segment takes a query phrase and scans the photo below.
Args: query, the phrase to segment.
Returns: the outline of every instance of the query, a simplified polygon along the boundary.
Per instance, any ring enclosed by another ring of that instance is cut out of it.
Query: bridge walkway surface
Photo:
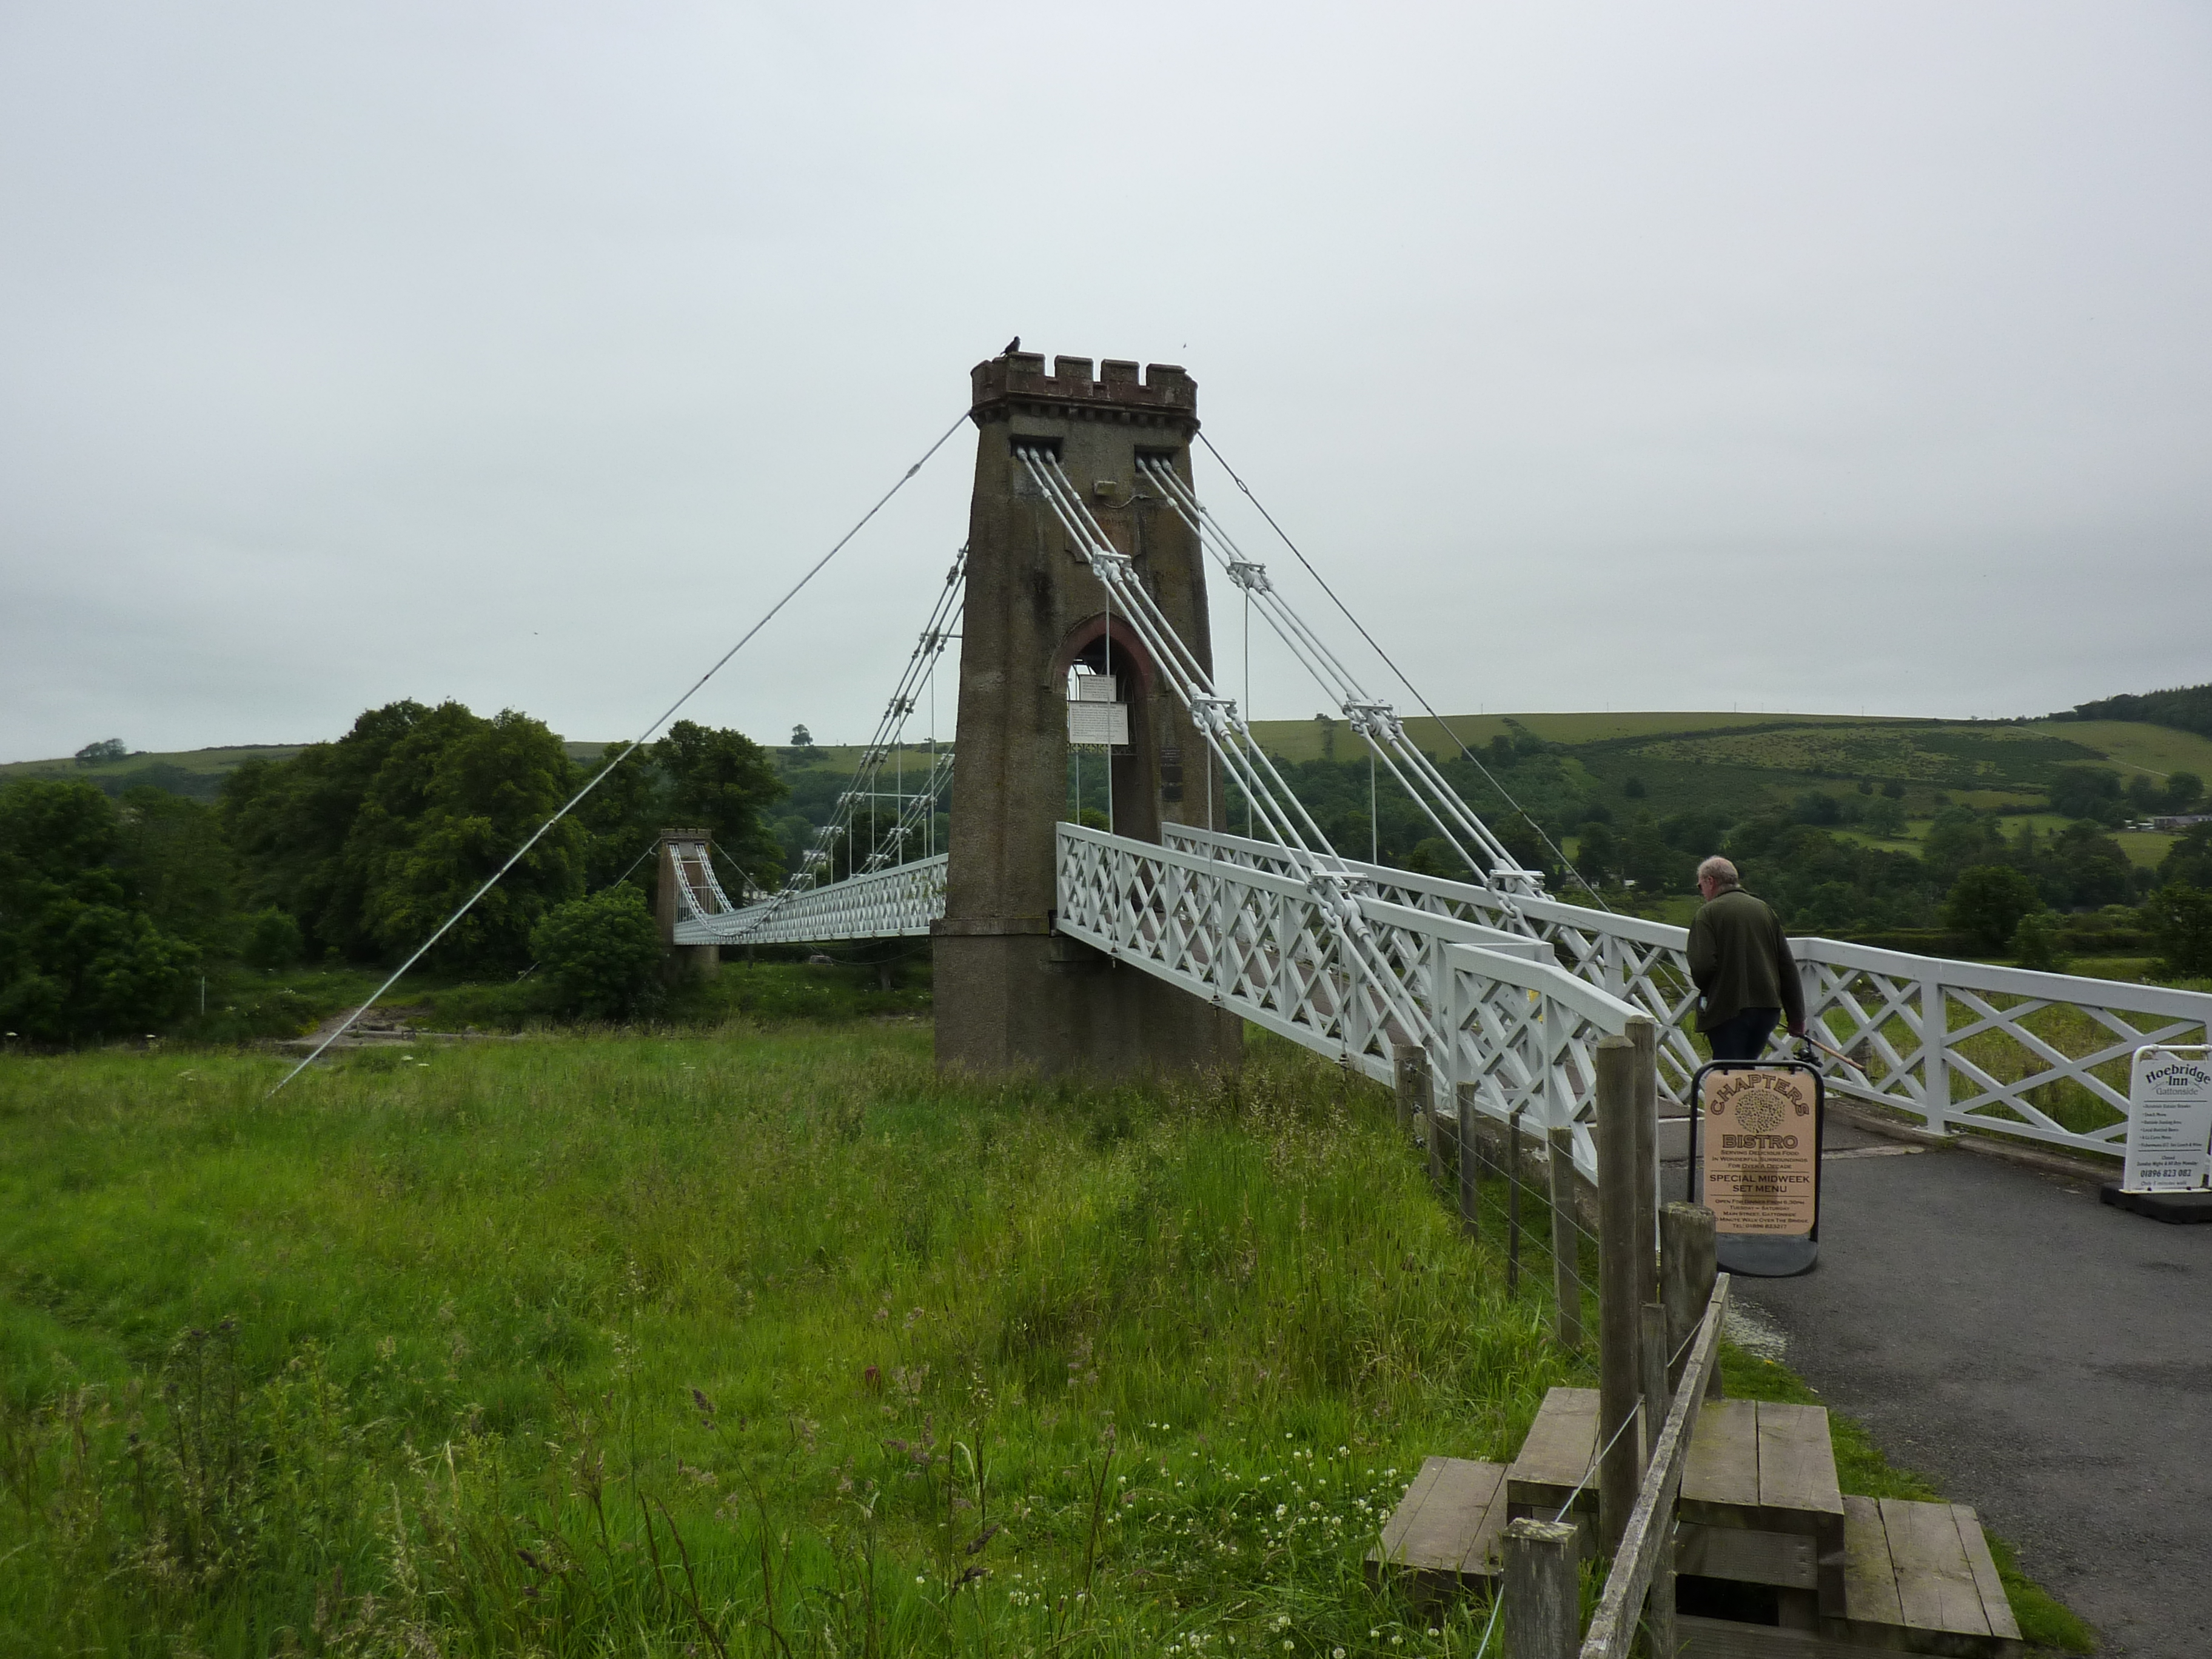
[[[1836,1408],[1861,1419],[1894,1462],[1925,1475],[2017,1547],[2024,1568],[2099,1630],[2105,1656],[2172,1659],[2212,1655],[2212,1225],[2168,1225],[2100,1204],[2097,1182],[1941,1148],[1914,1153],[1833,1118],[1824,1146],[1821,1258],[1816,1270],[1796,1279],[1737,1279],[1737,1296],[1787,1344],[1783,1357]]]

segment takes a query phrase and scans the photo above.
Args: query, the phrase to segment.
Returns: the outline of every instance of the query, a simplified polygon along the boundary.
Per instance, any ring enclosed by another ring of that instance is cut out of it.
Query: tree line
[[[233,963],[270,969],[300,962],[386,965],[401,960],[486,881],[550,814],[622,751],[618,744],[580,764],[544,723],[513,710],[483,717],[459,703],[401,701],[365,712],[344,736],[280,761],[252,757],[228,775],[212,805],[143,786],[113,797],[87,781],[21,780],[0,788],[0,1028],[32,1041],[59,1043],[158,1030],[183,1012],[204,970]],[[739,732],[682,721],[610,774],[446,936],[425,965],[472,976],[512,976],[530,968],[554,914],[590,898],[602,933],[626,933],[631,954],[646,930],[659,830],[671,823],[706,829],[725,865],[725,881],[778,882],[785,859],[763,816],[785,791],[770,755]],[[574,935],[573,915],[554,935]]]

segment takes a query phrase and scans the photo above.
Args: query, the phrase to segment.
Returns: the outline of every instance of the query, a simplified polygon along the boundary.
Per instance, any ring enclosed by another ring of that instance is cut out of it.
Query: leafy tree
[[[2134,894],[2131,867],[2124,850],[2096,823],[2084,820],[2068,825],[2051,839],[2045,868],[2034,872],[2045,876],[2045,896],[2057,903],[2079,908],[2127,902]]]
[[[2053,771],[2047,792],[2051,811],[2073,818],[2095,817],[2107,806],[2119,800],[2122,792],[2120,780],[2115,773],[2103,769],[2081,766],[2063,766]]]
[[[1414,846],[1401,866],[1414,873],[1445,880],[1465,881],[1469,879],[1471,873],[1449,842],[1440,836],[1432,836],[1422,840]]]
[[[2010,945],[2017,966],[2045,971],[2062,971],[2066,964],[2057,925],[2047,912],[2037,911],[2023,915],[2015,925]]]
[[[1721,846],[1730,821],[1718,813],[1703,811],[1688,811],[1673,814],[1662,821],[1660,828],[1667,845],[1700,860],[1716,852]]]
[[[270,907],[246,918],[241,954],[247,965],[262,969],[287,967],[300,961],[302,952],[302,936],[297,923],[287,912]]]
[[[1639,777],[1632,775],[1625,780],[1621,792],[1626,799],[1641,799],[1645,798],[1647,792],[1643,780]]]
[[[717,846],[757,882],[770,885],[781,873],[781,849],[765,823],[764,811],[787,792],[767,752],[734,729],[707,727],[679,720],[653,748],[653,762],[668,782],[665,810],[676,815],[667,821],[708,828]]]
[[[1867,830],[1873,834],[1887,838],[1893,838],[1903,835],[1905,821],[1901,804],[1895,799],[1884,796],[1876,799],[1869,804],[1864,820]]]
[[[1884,798],[1893,800],[1901,800],[1905,792],[1905,783],[1899,780],[1887,780],[1881,786],[1880,792]]]
[[[2169,775],[2165,788],[2163,804],[2168,813],[2186,814],[2195,811],[2204,793],[2203,781],[2197,775],[2185,770],[2177,770]]]
[[[1848,881],[1827,881],[1813,887],[1796,909],[1792,920],[1797,926],[1820,934],[1832,934],[1849,930],[1860,909],[1858,895]]]
[[[431,712],[392,748],[368,793],[346,844],[345,862],[365,883],[364,921],[377,943],[393,955],[418,945],[490,878],[569,795],[573,770],[560,740],[538,721],[509,709],[487,721],[450,702]],[[441,942],[440,960],[471,969],[516,970],[527,963],[530,932],[550,907],[576,895],[582,884],[584,829],[566,819],[544,835]]]
[[[2172,845],[2159,867],[2158,877],[2162,884],[2185,884],[2212,892],[2212,823],[2191,826]]]
[[[1549,879],[1556,880],[1562,873],[1552,851],[1530,820],[1524,814],[1514,813],[1499,821],[1492,821],[1492,827],[1500,843],[1522,868],[1542,872]]]
[[[803,724],[794,725],[791,736],[790,746],[804,750],[812,748],[814,741],[807,726]]]
[[[78,764],[87,766],[122,760],[128,757],[128,750],[120,738],[110,738],[88,744],[76,751],[74,757]]]
[[[202,947],[229,953],[238,866],[215,809],[156,787],[139,787],[125,793],[118,815],[118,833],[113,857],[117,867],[127,873],[137,901],[158,927]]]
[[[1624,873],[1644,893],[1679,893],[1692,890],[1696,858],[1671,848],[1658,823],[1649,811],[1638,811],[1631,821],[1621,841],[1620,857]]]
[[[1793,805],[1793,816],[1798,823],[1817,826],[1832,825],[1841,822],[1842,815],[1840,805],[1833,796],[1823,791],[1813,790],[1799,794]]]
[[[155,1029],[179,1011],[198,954],[192,945],[162,933],[135,902],[130,876],[115,864],[123,837],[119,812],[112,799],[88,783],[31,781],[0,787],[0,1022],[38,1041],[68,1042]]]
[[[1576,832],[1577,846],[1574,864],[1584,878],[1601,885],[1620,875],[1621,861],[1621,847],[1610,826],[1594,821],[1582,824]]]
[[[625,884],[587,897],[568,901],[551,909],[532,929],[529,944],[559,1012],[599,1018],[625,1018],[653,999],[662,961],[662,949],[656,923],[638,891]]]
[[[1995,861],[2008,851],[1995,820],[1984,820],[1966,807],[1951,807],[1937,814],[1922,846],[1921,857],[1941,884],[1948,885],[1967,867]]]
[[[299,921],[307,943],[319,954],[331,948],[356,959],[373,958],[377,946],[365,915],[370,879],[367,847],[353,845],[368,795],[398,744],[432,715],[422,703],[402,701],[362,713],[345,738],[309,746],[289,762],[250,758],[226,779],[220,809],[221,821],[245,868],[244,898],[248,908],[282,907]],[[398,839],[387,823],[383,833],[387,844]]]
[[[1930,874],[1921,861],[1909,854],[1881,849],[1844,841],[1816,828],[1797,824],[1778,812],[1768,812],[1735,827],[1726,849],[1741,871],[1746,886],[1769,901],[1789,926],[1819,927],[1826,931],[1917,925],[1929,919]],[[1831,884],[1840,884],[1853,896],[1848,915]]]
[[[2160,888],[2142,908],[2144,919],[2164,957],[2162,972],[2173,977],[2212,977],[2212,891],[2177,882]]]
[[[1989,953],[2002,951],[2011,939],[2021,918],[2042,908],[2043,902],[2032,882],[2014,868],[2001,865],[1978,865],[1965,869],[1953,884],[1945,905],[1945,919],[1951,927],[1968,935],[1977,947]]]

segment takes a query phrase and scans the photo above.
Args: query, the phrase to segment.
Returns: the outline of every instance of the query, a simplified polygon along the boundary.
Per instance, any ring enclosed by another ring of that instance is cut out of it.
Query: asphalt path
[[[1746,1301],[1787,1340],[1786,1360],[1836,1407],[1863,1421],[1893,1462],[1923,1474],[2015,1545],[2025,1568],[2100,1632],[2107,1655],[2153,1659],[2200,1659],[2212,1653],[2212,1224],[2171,1225],[2100,1204],[2096,1184],[1948,1149],[1890,1156],[1888,1143],[1835,1121],[1825,1144],[1820,1262],[1797,1279],[1736,1279]]]

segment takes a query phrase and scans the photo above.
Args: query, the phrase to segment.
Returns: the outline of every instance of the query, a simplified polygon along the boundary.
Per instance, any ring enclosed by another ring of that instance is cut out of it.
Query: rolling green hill
[[[2160,784],[2178,770],[2212,779],[2212,738],[2162,726],[2112,720],[1952,721],[1837,715],[1719,712],[1613,712],[1456,715],[1407,722],[1414,743],[1442,760],[1457,754],[1454,736],[1486,758],[1498,741],[1554,755],[1567,780],[1588,796],[1665,814],[1695,809],[1740,813],[1815,790],[1851,799],[1887,784],[1899,792],[1910,823],[1901,845],[1943,805],[1960,805],[2021,815],[2047,810],[2046,790],[2057,768],[2085,765]],[[146,783],[205,801],[215,799],[224,777],[248,758],[289,759],[301,745],[251,745],[150,754],[88,766],[66,758],[0,764],[0,783],[18,777],[84,778],[114,793]],[[1342,722],[1304,720],[1256,721],[1255,729],[1268,752],[1288,763],[1357,759],[1364,746]],[[811,819],[834,799],[834,782],[849,775],[861,752],[859,745],[826,744],[807,753],[778,749],[799,815]],[[2124,842],[2135,861],[2155,866],[2171,838],[2142,833]],[[570,741],[565,746],[580,762],[598,758],[605,744]],[[921,745],[908,746],[916,773],[927,766]]]

